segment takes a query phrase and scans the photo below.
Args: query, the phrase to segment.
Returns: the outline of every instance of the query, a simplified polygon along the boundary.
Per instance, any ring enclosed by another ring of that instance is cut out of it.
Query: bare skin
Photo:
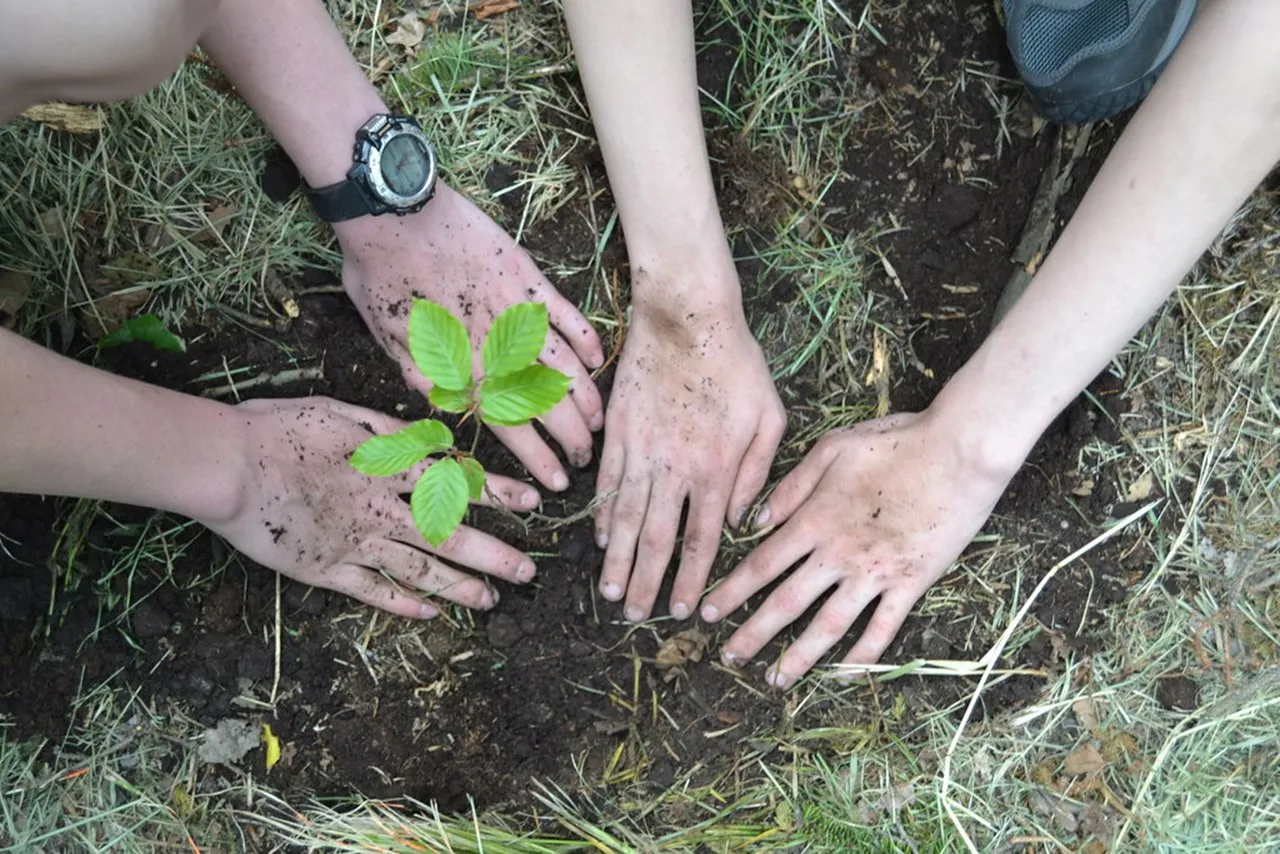
[[[896,415],[824,437],[767,501],[757,522],[781,526],[703,600],[702,615],[711,622],[727,617],[767,583],[786,579],[726,642],[721,655],[735,665],[752,657],[828,590],[833,590],[814,620],[766,673],[771,685],[787,688],[841,642],[861,612],[879,597],[866,630],[845,654],[839,674],[848,677],[880,657],[916,601],[950,566],[988,517],[991,508],[1047,425],[1098,373],[1167,296],[1242,202],[1280,158],[1280,58],[1272,39],[1280,27],[1280,6],[1269,0],[1218,0],[1206,4],[1168,68],[1128,127],[1025,295],[923,415]]]
[[[489,584],[464,569],[522,584],[536,571],[529,557],[487,535],[463,527],[439,549],[429,549],[411,525],[401,494],[408,491],[408,479],[369,479],[354,473],[345,456],[370,433],[394,431],[400,423],[376,413],[323,399],[251,403],[233,408],[131,382],[84,367],[0,330],[0,400],[23,404],[0,409],[0,490],[102,498],[170,510],[202,521],[252,558],[302,581],[331,588],[404,616],[425,617],[436,613],[421,593],[484,609],[498,601]],[[142,92],[170,73],[199,39],[285,146],[309,183],[319,186],[339,180],[349,165],[355,128],[386,108],[353,60],[319,2],[288,0],[268,4],[239,0],[59,0],[40,6],[0,0],[0,122],[43,99],[106,100]],[[417,216],[358,219],[335,227],[344,252],[343,283],[373,331],[418,390],[427,390],[409,368],[404,345],[407,305],[415,294],[438,300],[464,316],[477,343],[498,310],[515,301],[545,301],[556,330],[541,359],[575,378],[572,396],[546,417],[546,426],[576,464],[590,459],[590,431],[603,425],[601,402],[585,367],[602,363],[601,342],[578,311],[555,292],[513,240],[468,202],[442,185],[436,198]],[[563,465],[531,426],[500,435],[541,481],[556,489],[568,485]],[[511,510],[529,510],[539,502],[536,490],[512,480],[491,476],[489,486]]]
[[[625,600],[625,618],[635,621],[649,617],[674,551],[683,507],[690,509],[669,609],[680,620],[693,614],[715,556],[723,523],[738,524],[761,489],[785,426],[785,414],[762,355],[742,313],[740,285],[719,214],[707,159],[697,95],[690,3],[684,0],[605,3],[594,0],[566,0],[565,13],[626,238],[630,266],[633,311],[606,418],[596,495],[605,500],[596,517],[597,542],[607,549],[599,590],[607,600]]]

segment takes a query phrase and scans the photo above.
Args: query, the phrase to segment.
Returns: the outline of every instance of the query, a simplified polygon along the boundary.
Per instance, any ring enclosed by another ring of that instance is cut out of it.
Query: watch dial
[[[398,195],[412,197],[423,189],[428,178],[428,155],[420,141],[407,133],[391,139],[381,150],[380,169],[387,186]]]

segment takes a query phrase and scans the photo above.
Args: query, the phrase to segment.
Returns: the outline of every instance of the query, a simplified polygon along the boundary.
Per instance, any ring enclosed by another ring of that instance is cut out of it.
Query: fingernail
[[[569,480],[567,476],[563,471],[558,471],[551,479],[552,488],[557,491],[562,491],[568,488],[569,484]]]
[[[590,418],[589,427],[591,431],[599,431],[604,425],[604,415],[603,411],[598,411]]]
[[[482,607],[489,608],[496,606],[499,600],[499,596],[496,590],[488,589],[481,599]]]
[[[841,668],[837,673],[835,678],[841,685],[849,685],[868,676],[866,670],[856,669],[847,669]]]
[[[744,515],[746,511],[745,507],[740,507],[733,513],[732,526],[736,528],[741,526]]]
[[[691,612],[688,606],[682,602],[678,602],[671,606],[671,615],[678,620],[686,620]]]
[[[526,560],[520,564],[516,572],[517,579],[523,582],[528,582],[533,578],[536,572],[536,567],[532,562]]]
[[[593,354],[589,359],[587,365],[594,370],[600,368],[604,363],[604,358],[603,354]]]
[[[719,619],[720,614],[717,608],[710,604],[704,604],[701,610],[701,615],[702,619],[708,622],[713,622]]]
[[[605,585],[602,591],[602,595],[609,601],[618,601],[622,596],[623,592],[620,586],[614,583],[610,583]]]
[[[421,619],[431,619],[438,615],[438,609],[431,605],[424,602],[420,607],[420,613],[419,615]]]
[[[630,606],[625,609],[625,619],[630,622],[640,622],[644,620],[645,616],[643,611],[639,608],[635,606]]]
[[[609,533],[602,531],[597,533],[596,540],[597,547],[601,549],[606,549],[609,543]]]
[[[755,526],[758,528],[763,528],[767,526],[771,517],[771,509],[766,505],[759,512],[756,517]]]
[[[533,490],[529,490],[522,495],[520,502],[521,506],[527,509],[532,509],[538,506],[539,500],[539,496],[537,492]]]
[[[766,674],[766,682],[773,687],[781,689],[787,688],[792,681],[792,677],[779,671],[774,668],[770,668]]]
[[[730,667],[736,667],[738,663],[738,656],[734,653],[727,650],[722,650],[721,655],[721,659],[723,664]]]

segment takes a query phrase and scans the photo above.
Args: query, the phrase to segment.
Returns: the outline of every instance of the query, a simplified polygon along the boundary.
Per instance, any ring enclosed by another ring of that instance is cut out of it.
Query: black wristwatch
[[[421,210],[434,194],[437,174],[435,153],[417,121],[409,116],[383,114],[372,117],[357,131],[353,157],[354,162],[344,181],[321,188],[313,188],[303,183],[304,191],[320,219],[333,223],[370,215],[393,213],[401,216]]]

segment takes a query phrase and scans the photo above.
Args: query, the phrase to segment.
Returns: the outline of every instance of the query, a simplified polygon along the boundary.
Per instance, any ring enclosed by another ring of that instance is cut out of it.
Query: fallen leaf
[[[389,44],[399,45],[411,50],[419,45],[424,40],[426,27],[422,19],[416,13],[410,12],[397,19],[397,28],[384,40]]]
[[[51,102],[31,107],[22,113],[23,117],[37,122],[58,131],[82,134],[95,133],[105,126],[104,112],[96,108],[58,102]]]
[[[1104,768],[1106,763],[1099,751],[1092,743],[1086,742],[1075,749],[1065,758],[1064,769],[1066,774],[1073,776],[1096,773]]]
[[[727,726],[737,725],[741,720],[740,715],[731,711],[718,711],[714,714],[719,722]]]
[[[259,738],[253,726],[247,721],[239,719],[224,719],[219,721],[214,728],[205,730],[202,736],[202,742],[197,750],[197,754],[202,761],[212,764],[219,764],[233,766],[259,744]]]
[[[655,665],[663,672],[664,680],[669,682],[676,677],[678,668],[689,662],[697,662],[701,660],[709,641],[709,635],[695,627],[682,631],[663,641],[659,648],[655,657]]]
[[[261,739],[264,746],[265,760],[265,767],[269,771],[280,761],[281,755],[281,746],[279,738],[273,733],[270,724],[264,723],[262,728]]]
[[[880,329],[876,329],[873,334],[873,351],[872,366],[865,379],[866,383],[874,387],[877,392],[877,417],[883,417],[887,415],[890,407],[890,383],[888,349],[884,334]]]
[[[82,326],[90,337],[97,340],[107,337],[125,325],[135,312],[149,300],[152,292],[144,287],[113,292],[97,299],[80,309],[80,318]]]
[[[1059,829],[1068,834],[1074,834],[1078,827],[1077,815],[1079,808],[1070,802],[1048,791],[1040,790],[1032,793],[1029,799],[1029,805],[1032,812],[1043,817],[1050,819]]]
[[[1099,727],[1099,721],[1095,704],[1091,697],[1084,697],[1074,702],[1072,708],[1078,723],[1084,729],[1092,733],[1096,733]]]
[[[42,232],[48,236],[61,239],[68,239],[70,234],[63,209],[59,206],[55,206],[39,214],[38,221]]]
[[[1154,487],[1154,478],[1151,472],[1147,471],[1127,488],[1125,501],[1128,503],[1144,501],[1152,494]]]
[[[208,213],[208,224],[189,235],[189,240],[194,243],[203,244],[213,243],[220,239],[225,230],[227,224],[238,211],[238,206],[233,202],[224,202],[214,206]]]
[[[9,329],[13,329],[20,311],[25,304],[30,293],[30,280],[24,274],[14,271],[0,270],[0,326]]]

